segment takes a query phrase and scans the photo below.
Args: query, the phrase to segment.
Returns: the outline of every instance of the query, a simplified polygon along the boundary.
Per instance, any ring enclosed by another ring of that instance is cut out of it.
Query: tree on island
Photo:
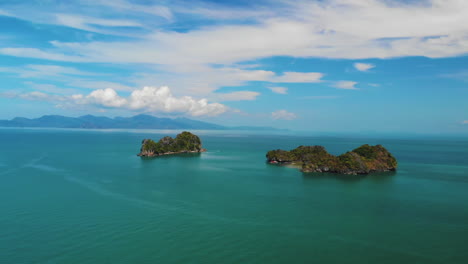
[[[291,163],[301,165],[303,172],[325,172],[347,174],[367,174],[373,172],[394,171],[397,167],[397,161],[390,152],[380,145],[372,146],[365,144],[349,152],[336,156],[329,154],[323,146],[301,146],[290,151],[280,150],[281,149],[269,151],[266,156],[269,163],[278,164],[286,164]]]
[[[148,157],[166,155],[170,154],[194,152],[203,152],[207,150],[202,148],[202,144],[200,139],[198,136],[186,131],[184,131],[176,136],[175,138],[168,136],[162,137],[157,143],[151,139],[144,139],[142,142],[142,146],[140,152],[137,156],[144,156]]]

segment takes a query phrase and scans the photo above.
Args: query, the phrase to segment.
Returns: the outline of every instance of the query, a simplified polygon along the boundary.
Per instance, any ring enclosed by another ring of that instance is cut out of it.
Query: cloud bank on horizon
[[[385,111],[396,113],[384,125],[396,130],[407,124],[415,128],[459,124],[468,117],[468,109],[459,100],[467,95],[464,79],[450,78],[466,71],[466,55],[468,51],[468,2],[459,0],[391,1],[376,0],[266,1],[233,5],[201,1],[174,1],[163,5],[158,1],[117,0],[113,1],[52,1],[4,2],[0,4],[0,20],[9,27],[0,34],[0,74],[5,81],[0,88],[0,100],[15,99],[4,107],[21,110],[22,101],[37,103],[34,110],[10,111],[27,115],[43,111],[65,111],[70,114],[86,111],[104,111],[109,114],[147,113],[217,118],[227,115],[236,123],[288,124],[298,128],[304,125],[302,118],[333,130],[338,128],[329,118],[347,121],[358,117],[370,123],[382,116]],[[451,101],[452,105],[441,112],[429,107],[438,100]],[[421,119],[429,114],[420,110],[427,107],[429,112],[440,116],[437,125]],[[416,98],[414,109],[406,106],[406,98]],[[361,104],[375,107],[373,111],[366,110]],[[394,110],[387,100],[391,100],[398,110]],[[446,89],[443,97],[437,89]],[[409,70],[401,72],[403,63]],[[426,78],[436,78],[444,84]],[[455,91],[447,91],[448,84]],[[402,123],[390,123],[397,119]]]

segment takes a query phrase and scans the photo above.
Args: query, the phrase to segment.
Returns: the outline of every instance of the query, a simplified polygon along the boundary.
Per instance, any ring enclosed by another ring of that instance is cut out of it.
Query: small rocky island
[[[184,153],[198,153],[205,152],[207,149],[202,148],[202,144],[200,138],[196,135],[189,132],[184,131],[176,136],[175,138],[168,136],[162,138],[157,142],[150,139],[143,139],[140,153],[136,155],[143,157],[153,157],[165,155]]]
[[[365,144],[349,152],[336,156],[329,154],[323,146],[300,146],[290,151],[281,150],[281,149],[269,151],[266,155],[268,162],[272,164],[291,164],[301,166],[301,171],[306,172],[321,172],[345,174],[368,174],[374,172],[394,171],[397,167],[397,161],[391,153],[381,145],[377,145],[373,146]]]

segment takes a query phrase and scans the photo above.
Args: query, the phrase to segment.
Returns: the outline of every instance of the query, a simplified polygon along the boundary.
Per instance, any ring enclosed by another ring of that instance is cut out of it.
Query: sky
[[[9,119],[19,116],[33,118],[48,115],[80,116],[89,114],[109,117],[148,114],[160,117],[185,117],[229,126],[250,125],[312,131],[357,132],[468,133],[468,0],[408,0],[212,1],[88,0],[72,1],[40,0],[34,1],[0,0],[0,119]]]

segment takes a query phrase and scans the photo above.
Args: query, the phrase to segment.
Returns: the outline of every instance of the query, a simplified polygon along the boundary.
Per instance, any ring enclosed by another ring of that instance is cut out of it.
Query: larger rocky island
[[[205,152],[207,149],[202,148],[202,144],[200,138],[196,135],[189,132],[184,131],[176,136],[175,138],[168,136],[162,138],[157,142],[150,139],[144,139],[138,156],[145,157],[154,157],[164,155],[176,154],[181,153],[198,153]]]
[[[372,146],[365,144],[353,150],[338,156],[330,155],[323,146],[300,146],[290,151],[281,150],[281,149],[269,151],[266,155],[268,162],[272,164],[291,164],[301,166],[302,172],[321,172],[345,174],[368,174],[374,172],[394,171],[397,167],[397,161],[391,153],[381,145]]]

